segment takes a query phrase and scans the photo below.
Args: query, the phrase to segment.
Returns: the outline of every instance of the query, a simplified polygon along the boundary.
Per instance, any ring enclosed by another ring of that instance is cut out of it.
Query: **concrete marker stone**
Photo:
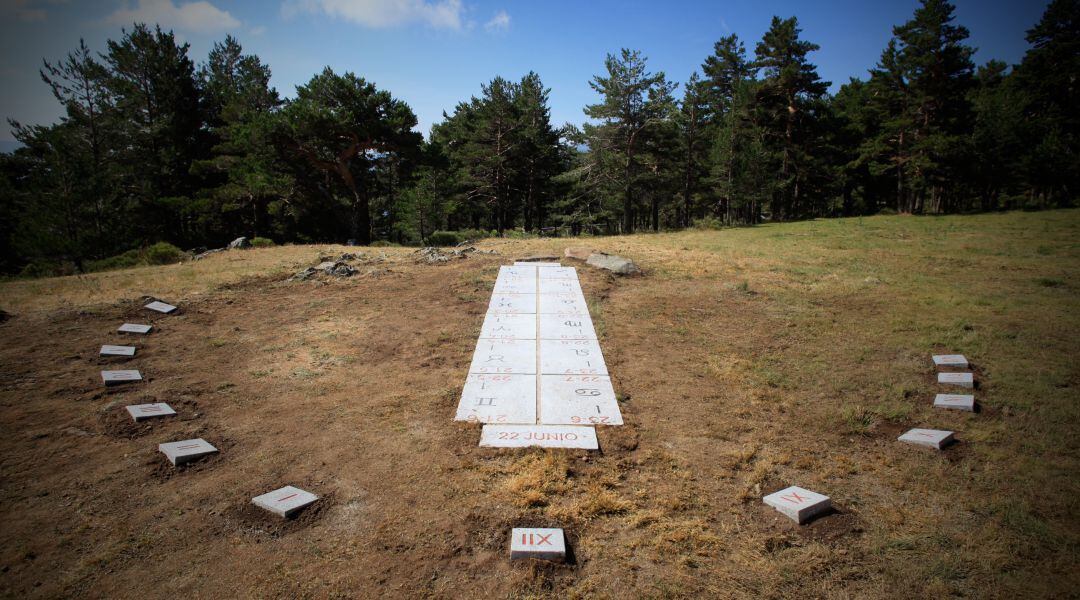
[[[139,334],[147,334],[151,331],[152,327],[151,325],[140,324],[124,323],[118,328],[118,332],[122,333]]]
[[[128,412],[135,422],[138,422],[153,418],[169,416],[173,416],[177,414],[167,403],[150,403],[148,404],[132,405],[125,407]]]
[[[218,449],[213,446],[201,438],[159,444],[158,448],[175,467],[192,462],[206,456],[218,453]]]
[[[136,348],[132,346],[106,345],[102,345],[99,352],[100,356],[125,356],[129,357],[135,355]]]
[[[286,486],[279,489],[253,498],[252,503],[283,518],[287,518],[320,499],[316,495],[301,489],[291,486]]]
[[[768,495],[763,498],[764,503],[774,508],[778,511],[801,525],[816,516],[831,508],[831,499],[821,494],[796,486],[792,486]]]
[[[933,355],[932,358],[937,367],[952,367],[967,368],[969,364],[966,358],[962,355]]]
[[[973,395],[961,394],[936,394],[933,406],[939,408],[959,410],[970,412],[974,412],[975,408],[975,401]]]
[[[158,312],[168,314],[174,312],[178,307],[162,302],[158,301],[153,301],[144,306],[146,308]]]
[[[937,379],[939,384],[948,385],[953,385],[966,388],[974,388],[974,383],[973,374],[969,372],[965,373],[954,373],[946,372],[944,373],[939,373]]]
[[[511,561],[531,558],[556,562],[565,562],[566,554],[565,540],[562,529],[554,528],[513,528],[511,535],[510,556]]]
[[[513,425],[488,425],[483,426],[479,445],[483,447],[504,448],[540,447],[547,448],[562,448],[595,450],[599,449],[595,428],[588,426]]]
[[[898,437],[898,441],[910,444],[930,447],[939,450],[943,448],[954,441],[954,432],[941,430],[914,428]]]
[[[110,386],[133,382],[142,381],[141,373],[137,370],[102,370],[101,376],[105,385]]]

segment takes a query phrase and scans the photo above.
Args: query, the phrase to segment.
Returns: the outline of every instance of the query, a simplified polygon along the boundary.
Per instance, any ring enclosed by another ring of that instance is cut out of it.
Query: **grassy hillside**
[[[480,248],[495,251],[441,265],[418,264],[411,249],[372,249],[361,277],[325,282],[284,282],[290,273],[344,247],[284,247],[217,254],[197,263],[0,284],[0,307],[17,315],[0,326],[8,343],[0,351],[1,484],[14,518],[0,531],[6,595],[350,596],[380,589],[405,596],[718,597],[1063,597],[1080,585],[1080,435],[1080,210],[931,218],[877,217],[586,240],[486,240]],[[478,429],[451,420],[498,265],[530,254],[560,253],[568,245],[585,245],[635,258],[647,273],[623,280],[577,265],[628,425],[600,430],[602,455],[478,449]],[[181,316],[153,318],[159,332],[145,339],[133,364],[149,376],[145,385],[105,394],[97,379],[97,344],[112,343],[118,322],[146,318],[137,301],[148,293],[182,305]],[[504,547],[510,526],[563,526],[574,548],[575,564],[553,569],[508,564]],[[974,363],[981,413],[963,414],[931,408],[936,386],[930,355],[939,351],[964,353]],[[829,494],[840,512],[800,528],[761,505],[761,495],[794,484]],[[311,489],[325,498],[321,508],[288,525],[277,525],[246,507],[251,496],[288,483]],[[178,474],[162,467],[155,444],[195,434],[220,443],[222,456]],[[941,454],[896,443],[895,438],[909,427],[953,429],[961,442]],[[134,427],[119,414],[126,403],[167,400],[181,413],[173,422]]]

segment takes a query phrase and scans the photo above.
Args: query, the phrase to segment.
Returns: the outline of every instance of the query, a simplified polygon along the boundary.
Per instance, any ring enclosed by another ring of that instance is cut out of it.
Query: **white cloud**
[[[286,0],[281,10],[285,16],[290,16],[298,12],[323,13],[331,17],[339,18],[372,28],[384,28],[417,23],[422,23],[437,29],[461,30],[463,24],[462,17],[464,9],[461,0],[436,0],[432,1],[420,0]]]
[[[497,31],[505,31],[509,29],[511,21],[511,18],[505,10],[499,10],[484,26],[485,30],[490,32]]]
[[[108,23],[122,25],[129,25],[135,22],[160,25],[165,28],[199,34],[206,33],[214,33],[238,28],[242,23],[226,11],[222,10],[205,0],[176,4],[171,0],[138,0],[133,8],[126,5],[106,18]]]
[[[32,0],[0,0],[0,17],[6,19],[11,17],[23,22],[42,21],[47,18],[48,13],[43,6],[45,4],[55,4],[55,2],[44,2]]]

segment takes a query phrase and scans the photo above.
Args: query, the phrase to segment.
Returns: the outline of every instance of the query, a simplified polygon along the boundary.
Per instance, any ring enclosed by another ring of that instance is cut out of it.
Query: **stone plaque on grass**
[[[126,409],[136,423],[138,422],[153,418],[177,415],[176,413],[167,403],[151,403],[145,404],[127,406]]]
[[[142,334],[146,334],[150,332],[152,328],[152,325],[124,323],[118,329],[119,333]]]
[[[479,446],[484,447],[507,448],[536,447],[598,450],[598,442],[594,428],[590,426],[515,425],[484,425]]]
[[[941,367],[950,367],[967,368],[969,364],[966,358],[962,355],[933,355],[932,357],[936,366]]]
[[[764,503],[774,508],[781,513],[800,524],[804,523],[816,516],[831,509],[831,501],[829,497],[797,486],[792,486],[766,496],[763,499]]]
[[[974,386],[973,374],[969,372],[965,373],[938,373],[938,384],[951,385],[967,388],[973,388]]]
[[[961,394],[936,394],[934,402],[934,407],[941,408],[959,410],[974,412],[975,408],[975,401],[973,395]]]
[[[524,339],[490,339],[480,338],[475,349],[469,373],[507,374],[511,373],[524,374],[536,374],[536,340]]]
[[[454,420],[481,423],[508,424],[536,424],[536,375],[509,375],[468,374]]]
[[[102,345],[99,354],[103,356],[124,356],[129,357],[135,355],[136,348],[132,346],[106,345]]]
[[[293,486],[286,486],[277,490],[253,498],[252,503],[266,510],[284,518],[289,517],[318,500],[318,496]]]
[[[133,382],[142,381],[141,373],[137,370],[105,370],[101,372],[101,376],[105,385],[110,386]]]
[[[954,441],[954,432],[948,431],[927,429],[913,428],[897,438],[901,442],[916,445],[931,447],[939,450]]]
[[[145,304],[145,308],[158,312],[167,314],[173,312],[178,308],[174,306],[163,302],[157,301],[153,301],[146,305]]]
[[[159,451],[163,453],[174,466],[178,466],[189,463],[209,455],[215,454],[219,451],[213,446],[201,438],[159,444]]]
[[[565,541],[562,529],[552,528],[513,528],[511,537],[510,558],[514,560],[531,558],[559,562],[564,562],[566,555]]]
[[[541,413],[538,421],[543,424],[554,425],[622,425],[621,412],[609,377],[594,375],[541,375]]]

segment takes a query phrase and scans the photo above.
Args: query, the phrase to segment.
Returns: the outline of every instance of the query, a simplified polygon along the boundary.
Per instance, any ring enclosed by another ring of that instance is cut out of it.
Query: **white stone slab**
[[[286,486],[279,489],[253,498],[252,503],[268,511],[285,518],[289,517],[302,509],[318,500],[318,496],[304,490],[291,486]]]
[[[141,381],[142,377],[138,370],[102,370],[101,376],[106,386],[116,385],[125,383]]]
[[[967,368],[969,364],[965,356],[961,355],[933,355],[932,357],[936,366],[954,367]]]
[[[139,324],[123,323],[117,330],[122,333],[141,334],[146,334],[150,332],[152,328],[152,325]]]
[[[545,279],[539,279],[539,286],[538,290],[540,294],[569,294],[584,295],[579,281],[575,279]]]
[[[540,339],[557,340],[596,340],[597,336],[590,317],[587,313],[566,313],[562,314],[539,314],[539,331]]]
[[[535,294],[537,290],[537,284],[535,279],[528,279],[508,278],[501,281],[497,281],[493,287],[492,293],[498,295],[511,294],[509,295],[520,294]]]
[[[166,403],[151,403],[145,404],[127,406],[126,409],[136,423],[141,421],[157,417],[173,416],[177,413]]]
[[[511,314],[487,313],[479,337],[497,339],[536,339],[537,323],[536,315],[530,314]]]
[[[479,446],[484,447],[507,448],[536,447],[553,448],[565,448],[595,450],[599,448],[594,427],[580,426],[520,425],[484,425]]]
[[[804,523],[831,508],[831,501],[829,497],[795,486],[787,488],[766,496],[763,499],[764,503],[775,508],[776,510],[800,524]]]
[[[913,428],[897,438],[900,442],[940,449],[954,441],[954,432],[941,430]]]
[[[970,412],[974,412],[975,408],[975,401],[973,395],[959,394],[936,394],[934,402],[934,406],[938,408],[961,410]]]
[[[132,346],[106,345],[102,345],[99,353],[103,356],[134,356],[135,354],[136,348]]]
[[[534,266],[539,268],[544,267],[562,267],[562,264],[557,262],[540,262],[520,261],[516,261],[513,266]]]
[[[579,294],[544,294],[536,296],[539,298],[538,308],[540,313],[544,314],[567,313],[581,313],[588,314],[589,310],[588,306],[583,296]]]
[[[537,296],[532,294],[526,295],[521,294],[515,295],[501,295],[493,294],[489,303],[488,312],[491,313],[514,314],[536,314],[536,300]]]
[[[595,340],[540,340],[540,369],[542,374],[561,375],[609,375],[606,366],[599,343]]]
[[[621,412],[609,377],[595,375],[541,375],[541,404],[539,423],[547,425],[622,425]]]
[[[536,424],[536,375],[502,375],[468,374],[455,417],[457,421],[504,424]]]
[[[967,373],[938,373],[938,384],[953,385],[966,388],[973,388],[973,374],[969,372]]]
[[[218,452],[216,448],[201,438],[159,444],[159,451],[165,454],[168,460],[175,466],[177,466],[191,462],[208,455],[214,454]]]
[[[146,305],[145,304],[145,308],[155,311],[168,314],[176,310],[175,306],[163,302],[157,301],[153,301]]]
[[[537,271],[535,266],[526,266],[522,265],[520,266],[504,266],[500,267],[499,276],[528,277],[536,277]]]
[[[575,267],[546,267],[548,268],[539,269],[538,274],[540,279],[572,279],[577,280],[577,273]]]
[[[469,371],[470,373],[505,374],[535,374],[537,365],[536,356],[537,345],[535,340],[525,339],[514,339],[480,338],[477,343]]]
[[[552,528],[513,528],[511,537],[510,556],[511,560],[515,560],[532,558],[557,562],[564,562],[566,555],[565,541],[562,529]]]

